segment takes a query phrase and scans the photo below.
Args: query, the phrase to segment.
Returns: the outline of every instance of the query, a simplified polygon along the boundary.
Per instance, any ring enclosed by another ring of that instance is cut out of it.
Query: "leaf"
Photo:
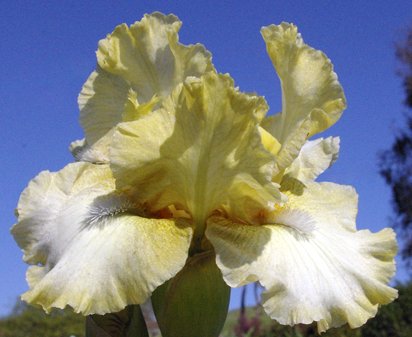
[[[102,315],[91,315],[86,318],[86,337],[149,337],[146,325],[139,305],[132,305],[119,312]]]

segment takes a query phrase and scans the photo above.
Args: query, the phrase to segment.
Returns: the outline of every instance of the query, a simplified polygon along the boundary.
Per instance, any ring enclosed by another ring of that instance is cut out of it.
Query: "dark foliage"
[[[402,78],[406,97],[404,102],[408,110],[406,114],[406,124],[403,129],[399,131],[391,148],[383,153],[380,158],[380,172],[383,177],[392,190],[392,202],[395,213],[393,224],[394,228],[398,230],[399,236],[403,242],[401,253],[408,265],[412,266],[412,27],[408,32],[405,41],[397,45],[396,55],[401,64],[401,69],[399,73]]]

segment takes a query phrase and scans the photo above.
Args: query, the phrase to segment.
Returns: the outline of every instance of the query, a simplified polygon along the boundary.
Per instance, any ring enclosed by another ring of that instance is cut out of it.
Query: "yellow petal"
[[[267,130],[283,144],[292,131],[300,124],[309,117],[311,121],[310,136],[326,129],[337,121],[346,105],[343,91],[338,81],[337,76],[329,59],[322,52],[315,50],[304,43],[295,26],[286,22],[278,26],[273,25],[262,28],[261,32],[266,44],[268,53],[281,81],[282,93],[282,114],[277,118],[271,118],[266,125]]]
[[[182,24],[175,15],[164,15],[157,12],[150,15],[145,15],[143,19],[129,27],[124,24],[117,27],[112,34],[108,35],[106,39],[100,41],[97,53],[97,59],[100,67],[111,74],[118,75],[132,85],[137,94],[138,100],[144,103],[148,101],[155,95],[162,97],[167,96],[177,84],[181,83],[186,78],[190,76],[197,77],[208,71],[213,70],[210,53],[206,51],[201,44],[184,46],[178,42],[178,32]]]
[[[225,209],[233,216],[244,213],[243,205],[257,203],[255,212],[272,206],[279,198],[278,189],[270,182],[274,163],[273,156],[261,146],[258,124],[266,108],[266,104],[263,98],[251,95],[242,94],[233,87],[233,82],[229,76],[210,73],[200,79],[187,82],[176,90],[171,99],[165,103],[164,108],[156,111],[136,121],[120,124],[114,136],[111,151],[111,162],[117,186],[122,189],[134,189],[137,198],[156,210],[172,204],[178,205],[190,214],[199,228],[204,228],[205,219],[216,209]]]
[[[122,121],[140,117],[142,113],[134,114],[130,104],[135,102],[135,106],[150,103],[149,107],[154,108],[153,99],[161,99],[169,95],[175,86],[192,76],[199,77],[205,72],[213,70],[210,53],[201,45],[183,45],[178,42],[178,32],[182,23],[173,15],[164,15],[160,13],[145,15],[141,21],[135,23],[129,27],[124,24],[117,27],[107,38],[100,41],[97,56],[99,66],[97,70],[92,73],[84,85],[78,99],[80,110],[80,121],[85,132],[86,143],[96,151],[102,153],[107,157],[107,145],[110,141],[110,132],[115,125]],[[101,141],[102,136],[109,138]]]
[[[281,145],[278,140],[274,137],[262,127],[259,127],[259,131],[261,136],[263,146],[264,146],[266,150],[267,150],[273,154],[276,155],[278,154],[280,149],[281,149]]]
[[[136,93],[133,89],[129,89],[126,101],[124,104],[123,109],[117,109],[113,103],[117,100],[108,99],[112,93],[111,91],[105,95],[99,98],[98,102],[100,105],[98,111],[105,111],[111,114],[113,118],[107,120],[101,119],[97,121],[98,127],[94,130],[98,131],[93,133],[96,137],[96,139],[90,139],[94,143],[89,144],[86,139],[78,140],[71,143],[69,148],[74,158],[78,161],[84,161],[94,163],[109,163],[109,149],[114,130],[113,126],[123,121],[131,121],[136,120],[149,113],[153,110],[160,99],[156,96],[146,103],[139,104]],[[93,121],[90,120],[90,125],[89,130],[93,129],[94,127]],[[117,104],[121,105],[122,95],[116,97],[121,99]],[[104,78],[101,75],[99,79]],[[105,126],[101,123],[105,122]],[[121,114],[121,119],[118,118]]]
[[[50,311],[52,307],[63,308],[68,305],[85,315],[96,313],[101,314],[119,311],[127,305],[143,303],[155,288],[174,276],[185,264],[191,239],[192,230],[183,220],[163,219],[150,219],[140,216],[141,210],[130,200],[114,192],[114,180],[107,165],[95,165],[87,163],[73,163],[56,173],[43,172],[32,181],[22,194],[17,210],[18,222],[11,231],[19,245],[23,250],[25,262],[33,265],[26,274],[31,289],[22,296],[25,301],[42,306],[46,311]]]
[[[149,113],[155,108],[160,99],[155,95],[153,96],[151,100],[143,104],[140,104],[137,98],[137,93],[133,89],[129,89],[128,98],[125,105],[122,117],[122,121],[126,122],[128,121],[132,121],[136,120]]]
[[[231,222],[223,218],[216,217],[209,219],[206,234],[213,245],[217,255],[217,263],[227,283],[233,287],[258,280],[266,289],[263,294],[263,305],[267,313],[282,324],[293,324],[317,322],[319,332],[348,323],[352,327],[357,327],[365,323],[367,319],[375,315],[379,304],[386,304],[397,298],[397,291],[386,285],[395,272],[394,257],[397,250],[394,232],[388,228],[374,234],[367,230],[356,231],[355,222],[357,207],[357,196],[353,188],[327,183],[309,183],[302,196],[288,195],[289,199],[285,206],[273,213],[269,224],[261,226],[252,226]]]

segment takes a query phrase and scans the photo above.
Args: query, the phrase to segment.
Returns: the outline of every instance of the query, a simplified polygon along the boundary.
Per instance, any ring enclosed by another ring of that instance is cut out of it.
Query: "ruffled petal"
[[[278,153],[276,157],[276,163],[277,167],[276,174],[273,178],[273,181],[277,182],[281,182],[284,175],[285,171],[293,162],[297,158],[299,154],[301,149],[306,142],[311,128],[312,123],[309,117],[300,124],[288,135],[286,139],[282,144]]]
[[[329,137],[325,139],[321,138],[313,141],[307,141],[300,151],[299,155],[285,171],[285,177],[297,179],[303,183],[305,183],[313,181],[337,160],[339,149],[339,137]]]
[[[173,15],[165,15],[157,12],[150,15],[145,15],[143,19],[129,27],[124,24],[120,25],[105,39],[100,41],[97,56],[98,63],[105,71],[119,76],[131,83],[138,96],[139,101],[146,102],[152,98],[155,94],[159,96],[167,96],[177,84],[181,83],[186,78],[190,76],[198,77],[208,71],[213,70],[210,53],[200,44],[186,46],[178,43],[178,32],[181,26],[179,19]]]
[[[367,319],[375,315],[379,304],[387,304],[397,297],[397,291],[386,285],[395,272],[394,257],[397,249],[394,232],[388,228],[375,234],[367,230],[355,231],[355,218],[357,210],[357,196],[353,188],[327,183],[310,183],[301,196],[288,195],[289,201],[268,219],[272,224],[252,226],[231,222],[223,218],[215,217],[209,220],[206,235],[213,245],[217,255],[217,263],[228,285],[234,287],[258,280],[266,289],[263,294],[263,305],[267,313],[282,324],[293,324],[317,322],[319,332],[348,323],[352,327],[357,327],[365,323]]]
[[[261,32],[266,44],[268,53],[280,79],[282,90],[282,112],[274,116],[267,117],[260,125],[281,143],[281,148],[278,152],[277,159],[278,173],[272,178],[276,183],[281,181],[285,170],[297,157],[301,148],[309,137],[326,129],[338,120],[346,106],[346,100],[341,86],[334,71],[333,66],[325,54],[310,47],[304,43],[295,26],[286,22],[278,26],[273,25],[262,28]]]
[[[120,122],[141,116],[127,114],[131,96],[135,99],[135,105],[145,104],[156,98],[160,99],[170,94],[177,84],[181,83],[188,77],[198,77],[208,71],[213,70],[210,53],[201,45],[183,45],[178,42],[178,32],[182,23],[173,15],[164,15],[160,13],[145,15],[141,21],[135,23],[129,27],[124,24],[117,27],[107,38],[100,41],[97,53],[98,69],[91,74],[84,85],[78,99],[80,110],[80,121],[85,132],[86,140],[89,146],[98,147],[98,151],[107,154],[107,144],[110,140],[110,132],[113,127]],[[108,140],[95,144],[103,137],[107,136]]]
[[[155,210],[174,204],[186,210],[200,227],[204,226],[205,219],[216,209],[224,209],[232,214],[252,217],[251,213],[245,214],[244,204],[249,212],[270,208],[280,197],[278,189],[271,181],[274,158],[261,144],[258,124],[267,108],[264,98],[243,94],[233,87],[233,81],[229,76],[210,73],[200,79],[188,81],[174,92],[171,99],[164,102],[164,107],[137,121],[119,124],[114,136],[111,151],[111,163],[118,188],[136,191],[136,196]]]
[[[321,132],[336,122],[341,115],[342,111],[346,106],[346,102],[342,87],[338,81],[337,76],[330,61],[325,54],[310,47],[304,43],[295,25],[283,23],[278,26],[272,25],[262,28],[261,32],[266,44],[267,50],[281,82],[282,92],[282,114],[278,117],[271,117],[265,124],[266,129],[283,144],[292,132],[308,117],[311,121],[311,125],[308,136]]]
[[[141,216],[142,212],[141,208],[131,200],[114,192],[114,180],[107,165],[95,165],[87,163],[73,163],[56,173],[42,172],[32,181],[22,194],[17,208],[18,222],[12,229],[12,233],[24,253],[24,260],[32,266],[28,269],[27,278],[31,289],[22,296],[25,301],[42,306],[46,311],[50,311],[52,307],[63,308],[68,305],[76,311],[86,315],[95,313],[100,314],[119,311],[127,305],[143,303],[155,288],[174,276],[185,264],[190,244],[192,231],[189,225],[182,220],[166,219],[149,219]]]

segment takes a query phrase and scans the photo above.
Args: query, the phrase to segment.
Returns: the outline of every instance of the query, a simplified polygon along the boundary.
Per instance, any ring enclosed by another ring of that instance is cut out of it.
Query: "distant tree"
[[[405,116],[406,124],[397,134],[391,148],[382,153],[380,160],[380,172],[383,177],[392,190],[392,202],[395,213],[393,221],[393,225],[400,235],[403,242],[401,253],[408,266],[412,266],[412,26],[406,34],[406,39],[397,45],[396,50],[396,54],[401,66],[399,73],[402,79],[406,97],[404,102],[407,108]]]
[[[84,337],[84,333],[85,321],[84,317],[76,314],[71,309],[63,310],[54,310],[49,314],[44,313],[42,309],[30,306],[18,300],[15,305],[10,316],[0,319],[0,337]]]

